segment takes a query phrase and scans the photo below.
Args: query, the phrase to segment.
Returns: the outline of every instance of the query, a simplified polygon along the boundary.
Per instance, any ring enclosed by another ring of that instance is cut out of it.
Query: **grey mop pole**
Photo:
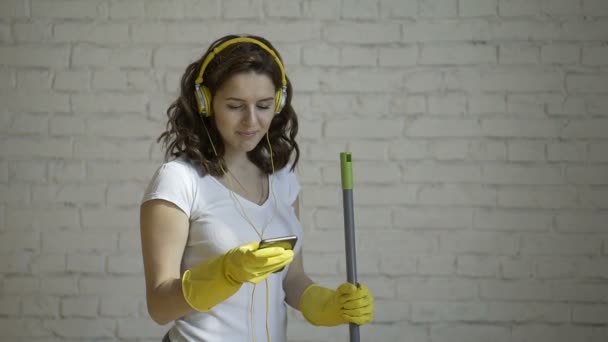
[[[356,251],[356,245],[354,221],[353,196],[352,160],[350,152],[340,152],[341,168],[341,180],[343,192],[344,223],[345,235],[346,258],[347,280],[350,283],[358,287],[357,278]],[[360,335],[359,326],[353,323],[349,323],[350,342],[360,342]]]

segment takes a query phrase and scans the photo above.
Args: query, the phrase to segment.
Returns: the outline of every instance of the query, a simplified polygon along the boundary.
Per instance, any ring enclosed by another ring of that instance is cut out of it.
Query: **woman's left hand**
[[[366,324],[372,321],[373,315],[374,300],[369,290],[365,285],[361,284],[358,287],[350,283],[344,283],[335,290],[328,289],[314,284],[308,287],[302,295],[300,304],[301,310],[304,316],[311,324],[321,326],[333,326],[341,324],[352,323],[360,325]]]
[[[373,317],[374,303],[374,299],[367,286],[361,284],[357,287],[350,283],[342,283],[335,292],[338,297],[338,300],[341,304],[341,316],[349,323],[354,323],[360,325],[366,324],[372,321]]]

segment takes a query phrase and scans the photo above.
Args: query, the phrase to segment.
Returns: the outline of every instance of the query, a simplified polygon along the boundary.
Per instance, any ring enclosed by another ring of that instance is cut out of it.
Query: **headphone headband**
[[[195,81],[195,85],[201,85],[203,82],[203,75],[209,63],[214,59],[216,55],[229,46],[239,43],[251,43],[255,44],[263,49],[269,53],[273,58],[277,64],[280,70],[281,74],[281,81],[283,87],[287,87],[286,75],[283,64],[275,52],[265,44],[258,40],[253,38],[247,37],[236,37],[228,40],[222,43],[218,46],[213,49],[206,57],[203,62],[197,78]]]

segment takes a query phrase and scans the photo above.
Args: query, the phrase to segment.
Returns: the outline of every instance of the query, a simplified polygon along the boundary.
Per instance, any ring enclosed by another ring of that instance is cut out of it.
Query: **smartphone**
[[[293,250],[295,247],[297,240],[297,236],[293,235],[282,237],[264,239],[259,243],[259,249],[271,247],[283,247],[284,249]],[[274,272],[272,273],[277,273],[283,271],[284,267]]]
[[[294,235],[287,236],[274,238],[263,239],[260,243],[259,248],[277,247],[281,247],[285,249],[294,250],[298,238]]]

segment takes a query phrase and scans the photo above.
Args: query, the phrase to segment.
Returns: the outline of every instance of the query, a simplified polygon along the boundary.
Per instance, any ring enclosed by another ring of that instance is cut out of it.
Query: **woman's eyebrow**
[[[234,97],[229,97],[224,100],[231,100],[236,101],[245,102],[246,100]],[[273,100],[274,100],[274,97],[266,97],[268,98],[261,99],[256,102],[266,101]]]

